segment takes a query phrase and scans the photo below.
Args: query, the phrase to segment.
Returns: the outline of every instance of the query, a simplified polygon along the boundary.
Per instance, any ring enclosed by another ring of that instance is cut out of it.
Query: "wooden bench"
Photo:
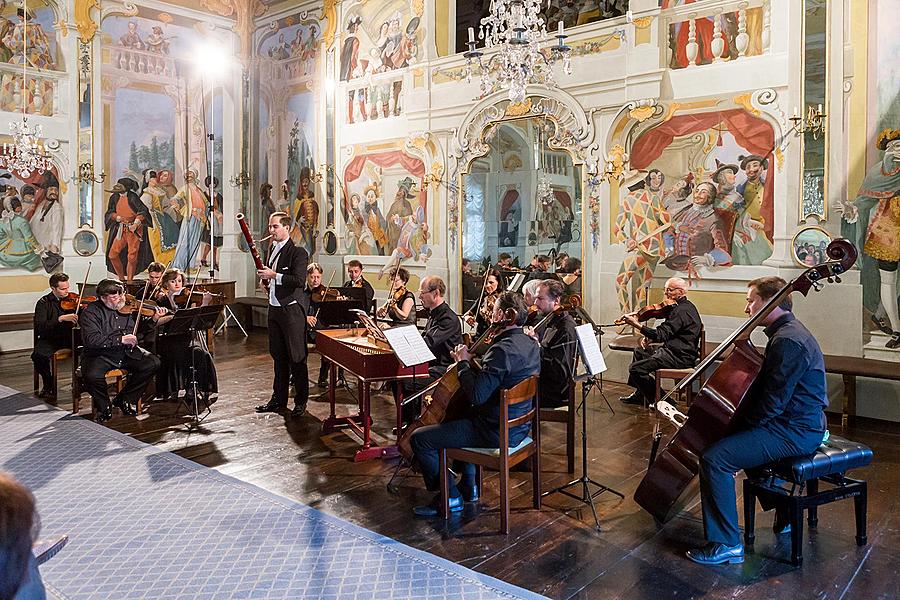
[[[842,426],[846,427],[852,417],[856,417],[856,377],[864,377],[896,381],[900,381],[900,363],[868,358],[834,355],[824,355],[826,373],[842,376],[844,385],[842,401]],[[622,335],[615,337],[607,346],[612,350],[632,352],[639,343],[640,336],[632,335]],[[706,342],[706,354],[712,352],[719,344],[712,342]]]
[[[900,363],[867,358],[831,355],[825,355],[825,368],[827,373],[842,375],[844,386],[842,404],[842,426],[846,427],[851,417],[856,417],[856,377],[863,377],[900,381]]]

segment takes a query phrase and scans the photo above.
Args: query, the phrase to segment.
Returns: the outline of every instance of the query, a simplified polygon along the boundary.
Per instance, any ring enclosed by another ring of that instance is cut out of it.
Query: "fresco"
[[[345,168],[343,180],[345,184],[343,209],[347,230],[345,238],[346,252],[350,254],[389,256],[386,265],[394,264],[397,259],[425,262],[431,255],[427,217],[427,189],[422,184],[425,172],[424,163],[418,158],[397,150],[387,152],[367,153],[353,158]]]
[[[103,65],[104,167],[109,176],[106,186],[107,269],[122,278],[132,279],[154,260],[186,270],[209,266],[210,240],[216,248],[221,244],[222,213],[220,192],[212,211],[204,181],[212,167],[216,181],[222,181],[223,87],[206,77],[192,61],[200,45],[213,42],[226,49],[228,39],[212,38],[202,23],[141,7],[138,15],[129,17],[111,16],[102,22]],[[211,158],[208,134],[214,135]]]
[[[29,271],[38,271],[42,269],[49,273],[62,269],[63,258],[61,249],[64,227],[64,210],[61,202],[65,188],[60,183],[55,167],[50,171],[36,173],[24,178],[18,174],[4,170],[0,171],[0,241],[0,269],[23,269]]]
[[[614,241],[624,243],[626,254],[617,276],[618,299],[623,312],[630,312],[646,303],[648,289],[658,263],[693,277],[701,277],[704,269],[726,268],[734,264],[758,265],[771,256],[773,250],[774,172],[770,167],[775,132],[770,124],[740,108],[692,114],[678,114],[652,128],[635,140],[631,154],[631,171],[622,185],[620,203],[611,210],[617,215],[613,232]]]
[[[54,11],[44,3],[34,1],[28,8],[26,33],[22,7],[10,2],[3,2],[0,6],[0,64],[15,65],[20,68],[1,68],[0,73],[0,111],[22,112],[22,82],[21,65],[26,62],[32,70],[46,70],[63,71],[64,67],[58,52],[57,34]],[[49,116],[54,115],[54,100],[55,82],[29,73],[25,88],[25,108],[28,113]],[[23,41],[23,33],[27,40],[27,47]]]
[[[281,79],[301,79],[315,75],[315,64],[319,51],[321,28],[317,22],[300,22],[299,16],[290,16],[275,22],[270,28],[271,33],[266,36],[260,44],[258,50],[260,60],[270,59],[281,72]]]
[[[362,122],[402,115],[402,80],[395,77],[383,76],[383,74],[405,68],[416,61],[424,36],[420,15],[414,15],[406,2],[369,3],[350,11],[345,20],[345,34],[340,56],[340,80],[348,82],[346,118],[348,123]]]
[[[695,40],[698,45],[696,60],[696,64],[710,64],[717,56],[714,47],[716,25],[721,33],[722,44],[718,52],[718,58],[722,60],[733,60],[739,57],[739,13],[735,11],[720,14],[716,16],[700,16],[694,20],[694,32]],[[690,34],[690,21],[684,21],[669,25],[669,42],[671,53],[670,68],[676,69],[687,67],[689,63],[687,48]],[[745,32],[747,37],[740,40],[745,42],[744,56],[762,55],[763,50],[763,9],[759,7],[745,10]],[[698,0],[660,0],[660,7],[664,9],[693,3]]]

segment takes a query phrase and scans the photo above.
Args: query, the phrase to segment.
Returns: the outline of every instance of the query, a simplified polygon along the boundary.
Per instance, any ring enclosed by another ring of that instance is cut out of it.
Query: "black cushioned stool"
[[[803,511],[808,510],[808,523],[811,529],[817,526],[817,506],[848,498],[854,498],[857,544],[861,546],[867,543],[866,525],[867,495],[866,482],[845,477],[845,471],[869,465],[873,456],[871,449],[859,443],[833,436],[811,456],[789,458],[762,468],[768,474],[763,478],[745,479],[743,484],[745,528],[745,545],[752,546],[755,537],[754,528],[756,498],[766,499],[778,509],[788,513],[791,527],[791,563],[798,567],[802,562]],[[826,482],[834,486],[819,492],[819,481]],[[778,484],[778,478],[791,484],[788,489]],[[801,495],[805,486],[807,495]]]

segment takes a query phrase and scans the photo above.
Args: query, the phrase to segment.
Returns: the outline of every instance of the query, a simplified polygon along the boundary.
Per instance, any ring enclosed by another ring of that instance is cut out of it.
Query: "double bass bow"
[[[674,424],[678,430],[658,456],[651,455],[651,464],[634,494],[635,501],[662,523],[666,523],[694,498],[700,459],[705,449],[728,434],[735,416],[761,371],[764,357],[751,343],[750,334],[783,299],[796,290],[806,296],[811,288],[819,290],[824,280],[841,282],[839,275],[851,268],[857,257],[856,247],[846,239],[835,239],[827,246],[826,253],[830,260],[809,269],[786,285],[759,311],[733,332],[686,377],[656,404],[656,410]],[[691,385],[711,364],[720,359],[721,363],[701,387],[685,416],[666,400]],[[654,450],[662,433],[656,432],[654,442]]]

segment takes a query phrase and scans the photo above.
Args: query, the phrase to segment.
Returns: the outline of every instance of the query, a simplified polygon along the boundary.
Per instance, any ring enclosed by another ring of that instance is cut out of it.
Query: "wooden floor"
[[[399,541],[552,598],[870,598],[897,598],[900,581],[900,516],[897,509],[900,451],[900,430],[872,420],[844,433],[836,422],[831,431],[872,446],[876,462],[856,474],[869,483],[868,546],[855,546],[852,501],[837,502],[820,509],[819,528],[805,536],[804,566],[796,570],[789,565],[789,535],[777,540],[770,530],[772,513],[757,516],[757,546],[741,566],[701,567],[683,558],[684,552],[703,540],[698,506],[661,528],[630,499],[646,468],[653,424],[648,411],[620,404],[616,398],[628,389],[608,382],[604,389],[615,414],[596,392],[588,399],[589,476],[624,493],[624,501],[607,492],[596,498],[603,531],[595,532],[590,510],[563,496],[548,497],[541,512],[530,509],[530,473],[514,472],[515,491],[509,536],[498,535],[497,477],[486,478],[481,507],[470,506],[447,523],[411,518],[410,508],[431,498],[416,475],[402,478],[396,496],[385,489],[397,460],[353,463],[356,440],[343,432],[320,435],[321,420],[328,414],[327,402],[311,400],[308,416],[257,415],[252,408],[270,398],[271,368],[264,331],[254,330],[248,339],[232,328],[216,342],[220,398],[198,432],[187,432],[172,403],[152,404],[143,420],[117,415],[109,424],[112,428],[278,494],[292,498]],[[543,487],[548,490],[574,478],[565,471],[563,424],[544,425]],[[31,367],[27,352],[0,356],[0,382],[20,390],[31,390]],[[373,398],[374,430],[381,439],[389,438],[394,408],[387,394]],[[62,376],[60,407],[70,409],[68,375]],[[310,371],[315,375],[319,357],[310,357]],[[347,396],[342,406],[348,413],[352,402]]]

